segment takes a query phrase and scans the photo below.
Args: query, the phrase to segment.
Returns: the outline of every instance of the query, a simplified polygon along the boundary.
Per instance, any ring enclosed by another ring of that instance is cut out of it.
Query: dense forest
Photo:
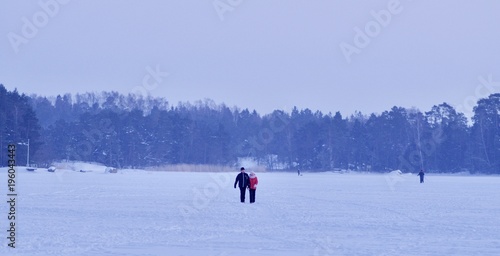
[[[338,112],[334,114],[295,108],[289,113],[279,110],[262,116],[255,111],[217,104],[210,100],[199,101],[193,104],[183,103],[173,106],[164,98],[144,97],[131,94],[123,95],[116,92],[91,93],[72,95],[68,94],[51,98],[21,94],[16,90],[10,91],[0,84],[0,147],[4,153],[0,155],[2,165],[6,164],[8,143],[17,144],[17,165],[26,164],[28,138],[30,145],[30,164],[46,166],[55,161],[70,160],[96,162],[119,168],[132,168],[184,163],[190,164],[237,165],[241,158],[251,159],[271,170],[307,170],[314,171],[344,169],[364,171],[385,172],[397,169],[408,172],[424,169],[429,172],[443,172],[500,173],[500,93],[479,100],[473,110],[474,115],[470,124],[464,115],[446,103],[433,106],[428,112],[396,106],[380,114],[366,114],[358,113],[347,117]]]

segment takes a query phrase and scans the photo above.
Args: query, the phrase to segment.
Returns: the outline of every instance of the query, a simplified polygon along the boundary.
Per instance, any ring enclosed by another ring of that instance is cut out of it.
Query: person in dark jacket
[[[240,173],[237,175],[235,180],[234,187],[235,189],[237,184],[240,189],[240,199],[241,203],[244,203],[245,202],[245,198],[246,190],[250,186],[250,182],[249,177],[247,173],[245,173],[245,168],[243,167],[240,168]]]
[[[423,170],[421,170],[418,174],[419,177],[420,175],[420,183],[424,183],[424,176],[425,174]]]

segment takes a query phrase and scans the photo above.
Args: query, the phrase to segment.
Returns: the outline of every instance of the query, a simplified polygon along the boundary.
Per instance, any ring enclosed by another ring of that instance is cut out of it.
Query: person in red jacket
[[[255,201],[255,196],[256,190],[258,183],[258,179],[255,173],[253,172],[251,172],[249,176],[250,184],[249,190],[250,194],[250,203],[254,203]]]

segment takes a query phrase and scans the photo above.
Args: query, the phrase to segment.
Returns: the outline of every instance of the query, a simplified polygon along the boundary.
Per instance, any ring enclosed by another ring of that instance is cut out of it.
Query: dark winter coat
[[[239,173],[236,177],[234,185],[234,188],[236,188],[237,183],[238,185],[238,187],[241,188],[245,188],[250,186],[250,183],[248,174],[243,172],[244,173]]]

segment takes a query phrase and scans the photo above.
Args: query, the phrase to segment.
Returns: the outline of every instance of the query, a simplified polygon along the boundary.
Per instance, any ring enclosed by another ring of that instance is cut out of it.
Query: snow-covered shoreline
[[[236,173],[167,172],[126,170],[113,174],[102,172],[81,172],[70,170],[58,170],[54,173],[41,169],[31,172],[18,169],[16,179],[18,192],[17,213],[17,249],[7,247],[7,238],[0,245],[0,255],[197,255],[222,256],[239,254],[243,251],[255,255],[473,255],[498,255],[500,251],[500,215],[500,207],[496,195],[500,186],[500,178],[495,176],[481,176],[427,175],[425,184],[419,184],[417,175],[337,173],[305,173],[302,177],[292,173],[258,173],[259,183],[255,205],[245,204],[239,203],[239,192],[232,187]],[[1,193],[7,194],[6,176],[0,180]],[[2,203],[0,219],[7,217],[7,203]],[[1,222],[0,230],[7,230],[6,222]],[[0,168],[1,173],[6,174],[6,168]]]

